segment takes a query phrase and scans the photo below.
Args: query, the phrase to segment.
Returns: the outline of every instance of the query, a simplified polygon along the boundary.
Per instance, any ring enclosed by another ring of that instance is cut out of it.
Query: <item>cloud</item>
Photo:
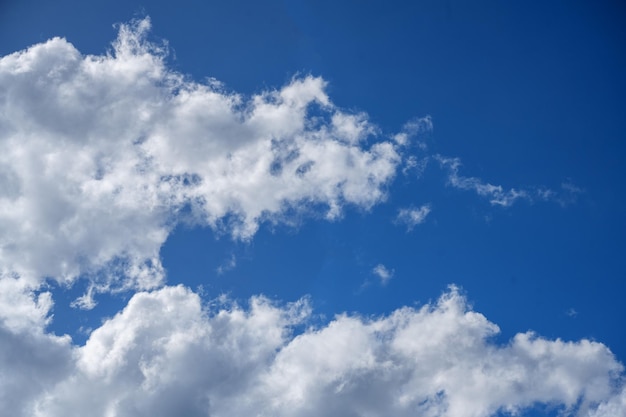
[[[53,304],[50,293],[46,292],[34,294],[23,280],[15,278],[0,279],[0,376],[0,404],[2,404],[3,412],[9,415],[25,415],[22,407],[32,401],[48,388],[53,386],[61,379],[68,377],[71,367],[71,340],[68,336],[60,337],[45,332],[45,328],[51,319],[49,314]]]
[[[590,410],[588,417],[611,417],[618,416],[626,414],[626,388],[622,388],[621,392],[619,394],[615,395],[607,401],[601,403],[596,409]]]
[[[568,181],[562,183],[560,193],[553,190],[544,188],[540,188],[536,190],[537,199],[547,201],[554,201],[562,206],[566,206],[576,202],[580,195],[584,194],[585,190]]]
[[[454,286],[437,301],[419,308],[402,308],[378,318],[341,314],[325,325],[295,333],[295,326],[307,325],[312,312],[306,300],[280,306],[262,297],[253,297],[246,308],[221,300],[204,306],[197,294],[181,286],[136,293],[123,310],[93,331],[84,346],[69,345],[68,340],[34,331],[9,330],[1,324],[0,366],[3,376],[4,411],[9,415],[48,417],[73,415],[116,416],[263,416],[393,416],[486,417],[500,411],[515,413],[542,403],[582,416],[589,412],[593,416],[622,415],[626,410],[620,374],[624,369],[603,344],[586,340],[574,342],[547,340],[529,332],[518,334],[504,345],[493,342],[499,328],[473,309]]]
[[[355,206],[366,210],[386,199],[386,189],[399,170],[423,172],[428,159],[405,154],[411,141],[423,149],[419,136],[432,130],[431,116],[413,119],[388,140],[376,140],[380,130],[362,113],[347,112],[334,105],[325,92],[326,83],[321,77],[297,76],[281,88],[263,91],[248,97],[229,91],[216,80],[198,83],[167,67],[167,47],[145,40],[151,24],[148,18],[122,25],[109,53],[102,55],[83,55],[65,39],[57,38],[0,58],[0,277],[18,276],[36,290],[49,277],[69,286],[80,276],[90,278],[89,290],[73,304],[80,308],[93,308],[97,292],[157,288],[165,282],[159,250],[179,222],[210,227],[239,239],[251,239],[262,222],[288,222],[303,213],[322,213],[330,220],[340,217],[345,206]],[[530,199],[529,190],[504,189],[458,173],[459,159],[435,157],[450,170],[449,183],[455,187],[474,191],[505,207],[522,198]],[[424,220],[431,207],[401,209],[397,220],[410,229]],[[542,199],[555,199],[553,191],[544,189],[536,193]],[[567,182],[563,189],[574,195],[581,191]]]
[[[428,215],[431,211],[431,207],[430,204],[425,204],[418,208],[404,208],[399,210],[396,219],[397,223],[406,225],[407,231],[411,231],[416,225],[423,223]]]
[[[393,136],[393,138],[399,145],[408,145],[411,139],[432,131],[433,127],[432,117],[430,115],[420,118],[415,118],[405,123],[401,131]],[[417,145],[420,149],[424,150],[428,147],[423,141],[413,141],[413,144]]]
[[[485,182],[479,178],[475,177],[466,177],[459,175],[459,169],[462,164],[459,158],[452,158],[434,154],[433,158],[440,163],[440,167],[448,169],[448,185],[463,190],[473,191],[480,196],[488,198],[491,204],[503,207],[509,207],[519,200],[525,200],[529,202],[540,201],[550,201],[555,202],[563,206],[574,203],[579,198],[577,197],[585,191],[570,182],[565,182],[561,184],[561,190],[557,191],[544,187],[528,187],[521,189],[512,188],[506,189],[499,185],[495,185]]]
[[[316,76],[296,77],[284,86],[247,97],[230,92],[214,80],[199,84],[166,67],[166,47],[145,41],[150,21],[145,19],[122,25],[110,52],[100,56],[83,55],[64,39],[55,38],[0,59],[0,375],[0,402],[6,415],[48,417],[74,415],[115,416],[362,416],[366,415],[487,416],[501,410],[515,412],[540,402],[599,417],[624,412],[623,368],[603,344],[591,341],[563,342],[521,332],[504,346],[493,342],[499,328],[471,308],[456,287],[422,309],[400,308],[387,316],[372,318],[343,314],[318,327],[311,325],[311,309],[306,300],[280,305],[258,296],[242,307],[223,299],[204,305],[199,295],[184,287],[166,286],[158,251],[178,222],[208,226],[239,239],[251,239],[261,223],[289,221],[289,213],[323,212],[328,219],[338,218],[347,204],[366,210],[385,199],[387,186],[399,168],[409,139],[433,127],[429,118],[412,121],[390,140],[377,141],[378,129],[361,113],[350,113],[336,107],[325,93],[326,81]],[[91,332],[83,347],[45,330],[52,319],[53,301],[45,283],[50,278],[69,286],[80,276],[89,277],[88,291],[73,304],[86,310],[95,306],[95,292],[136,290],[124,309]],[[452,186],[476,191],[503,206],[521,197],[476,179],[458,176],[458,160],[439,161],[450,169]],[[401,210],[397,218],[410,229],[427,217],[431,206]],[[381,264],[373,270],[384,283],[394,274]],[[418,167],[417,160],[408,159],[407,169]]]
[[[390,270],[386,268],[383,264],[378,264],[373,268],[372,273],[378,277],[379,278],[382,285],[386,285],[391,278],[392,278],[394,274],[394,270]]]
[[[479,195],[488,198],[491,204],[506,207],[510,206],[519,199],[531,199],[527,191],[513,188],[506,190],[501,186],[483,182],[481,179],[474,177],[464,177],[459,175],[459,169],[461,163],[459,158],[447,158],[436,154],[435,159],[439,162],[441,166],[447,168],[449,172],[448,177],[448,183],[450,186],[464,190],[470,190],[475,192]]]
[[[2,276],[18,275],[36,289],[46,277],[69,284],[79,276],[89,276],[96,290],[151,289],[163,284],[163,274],[158,251],[175,225],[182,221],[209,226],[240,239],[250,239],[262,222],[282,222],[289,213],[322,209],[328,219],[338,218],[346,204],[366,209],[385,199],[386,188],[402,159],[394,141],[365,141],[378,131],[362,113],[348,113],[335,106],[325,93],[326,82],[317,76],[296,77],[280,89],[269,90],[247,97],[228,91],[214,79],[201,85],[166,67],[166,47],[145,41],[151,23],[148,18],[120,26],[119,35],[107,55],[83,55],[65,39],[57,38],[0,58],[0,272]],[[81,305],[89,308],[91,298],[87,294]]]
[[[231,254],[230,258],[224,261],[221,265],[216,268],[216,272],[218,275],[222,275],[222,274],[235,268],[237,264],[237,260],[235,255]]]
[[[429,157],[425,157],[418,159],[415,155],[411,155],[406,158],[402,172],[406,177],[411,171],[415,171],[415,176],[418,178],[422,177],[427,167],[429,161]]]

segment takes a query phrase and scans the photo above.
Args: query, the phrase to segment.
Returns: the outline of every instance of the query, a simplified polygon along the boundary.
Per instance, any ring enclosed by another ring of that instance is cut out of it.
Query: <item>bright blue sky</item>
[[[4,56],[59,35],[83,54],[103,55],[118,32],[112,25],[150,15],[152,26],[148,39],[169,42],[168,67],[200,83],[213,76],[229,91],[248,97],[268,89],[279,89],[297,75],[321,76],[329,83],[325,91],[336,106],[349,112],[365,112],[380,131],[367,144],[389,139],[408,121],[431,116],[433,128],[416,136],[426,149],[413,145],[406,152],[428,160],[424,173],[399,168],[393,180],[384,186],[388,197],[368,209],[347,204],[341,217],[329,222],[317,208],[302,216],[297,226],[263,223],[251,240],[241,241],[207,227],[177,226],[159,251],[169,284],[182,283],[195,291],[201,284],[205,301],[224,293],[241,302],[259,293],[284,303],[309,295],[313,312],[329,319],[343,311],[379,317],[404,306],[418,306],[436,300],[450,283],[459,285],[474,309],[501,328],[497,341],[505,343],[517,333],[531,330],[548,339],[591,339],[605,344],[623,364],[626,359],[626,303],[622,302],[626,289],[625,147],[626,119],[626,10],[616,2],[498,2],[430,1],[408,2],[370,1],[145,1],[24,1],[4,2],[0,9],[0,55]],[[58,334],[69,333],[79,345],[88,338],[78,327],[94,327],[123,308],[133,292],[96,295],[97,306],[88,312],[68,307],[87,288],[87,281],[80,280],[70,289],[54,288],[54,318],[49,328]],[[487,183],[527,192],[532,198],[519,198],[506,208],[492,203],[473,186]],[[400,209],[430,206],[428,216],[410,230],[396,220]],[[434,156],[459,159],[458,177],[467,180],[466,186],[450,184],[452,171]],[[393,274],[385,285],[373,270],[380,264]],[[553,190],[551,197],[539,198],[539,190]]]

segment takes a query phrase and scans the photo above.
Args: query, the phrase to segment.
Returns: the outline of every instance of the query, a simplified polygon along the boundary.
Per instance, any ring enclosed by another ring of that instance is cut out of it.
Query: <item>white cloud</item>
[[[418,208],[408,208],[400,209],[396,217],[396,221],[397,223],[406,225],[407,231],[411,231],[416,225],[423,223],[428,215],[431,211],[431,207],[430,204],[425,204]]]
[[[411,171],[415,171],[416,178],[421,178],[428,165],[429,157],[426,157],[419,159],[414,155],[411,155],[406,158],[402,172],[404,175],[408,175]]]
[[[520,333],[504,346],[492,341],[499,329],[482,315],[472,310],[454,286],[436,302],[417,309],[403,308],[380,318],[339,315],[326,325],[293,334],[294,325],[306,324],[311,312],[306,301],[278,306],[263,298],[252,298],[247,309],[221,301],[211,307],[203,306],[198,295],[180,286],[135,294],[125,309],[93,331],[84,346],[71,346],[67,340],[32,331],[8,330],[2,324],[0,366],[2,374],[3,411],[8,415],[49,417],[73,415],[114,416],[292,416],[393,416],[486,417],[500,410],[514,413],[540,403],[563,408],[576,415],[605,416],[623,415],[626,409],[620,378],[623,368],[603,344],[586,340],[571,342],[544,339],[531,333]]]
[[[365,139],[379,132],[362,113],[354,114],[337,109],[326,95],[324,79],[308,76],[295,78],[282,88],[244,97],[227,91],[216,81],[198,85],[166,67],[164,48],[145,41],[148,19],[123,26],[110,54],[85,57],[64,39],[56,38],[0,59],[0,376],[0,402],[6,415],[48,417],[74,415],[115,416],[349,416],[487,416],[499,410],[515,411],[542,401],[600,417],[625,411],[624,392],[620,385],[622,367],[603,344],[588,341],[570,342],[545,340],[530,333],[519,334],[505,346],[492,342],[498,327],[471,309],[454,287],[436,303],[419,309],[403,308],[381,318],[339,315],[328,324],[294,335],[295,325],[308,325],[310,309],[305,301],[278,306],[259,296],[246,308],[221,302],[203,306],[198,295],[183,287],[164,287],[159,249],[179,221],[211,226],[244,240],[252,237],[262,221],[283,222],[287,213],[323,208],[328,219],[339,217],[345,204],[367,209],[385,198],[385,188],[401,164],[400,150],[411,137],[432,128],[429,117],[408,123],[393,139],[368,145]],[[138,290],[124,309],[92,332],[83,347],[46,331],[54,302],[44,286],[47,277],[69,285],[80,275],[89,275],[88,291],[73,304],[91,309],[96,291]],[[452,186],[473,190],[502,205],[521,197],[476,179],[457,176],[458,160],[449,160]],[[422,222],[431,209],[428,205],[400,212],[397,218],[410,228]],[[394,274],[381,264],[373,270],[384,283]]]
[[[412,119],[405,124],[400,132],[394,135],[393,138],[399,145],[408,145],[410,140],[417,137],[422,134],[433,131],[433,125],[431,116],[429,115],[424,117]],[[415,143],[420,149],[425,150],[428,146],[422,141],[416,141]]]
[[[429,158],[408,157],[403,165],[402,154],[411,139],[433,129],[430,116],[411,120],[388,141],[365,141],[380,131],[361,113],[350,113],[335,107],[325,92],[326,81],[310,76],[295,78],[283,87],[246,97],[230,92],[213,79],[201,85],[166,67],[166,48],[145,41],[151,23],[146,18],[121,27],[110,53],[101,56],[83,55],[65,40],[58,37],[0,59],[0,277],[18,276],[35,289],[48,277],[70,285],[79,275],[91,278],[90,291],[74,302],[81,308],[93,308],[98,291],[158,288],[165,280],[158,251],[179,221],[207,225],[241,239],[250,239],[262,222],[288,221],[288,214],[321,209],[330,220],[339,217],[346,204],[368,209],[386,198],[386,187],[399,169],[423,171]],[[470,189],[504,207],[531,195],[527,190],[505,190],[472,177],[458,176],[459,159],[436,158],[450,170],[449,183],[457,188]],[[402,209],[397,218],[410,229],[424,220],[431,208],[427,205],[417,209]],[[539,198],[553,199],[552,190],[537,191]],[[563,188],[573,194],[578,192],[571,184]]]
[[[394,274],[394,270],[390,270],[386,268],[383,264],[378,264],[373,268],[372,273],[378,277],[379,278],[382,285],[386,285],[391,278],[392,278]]]
[[[607,401],[602,402],[597,408],[589,410],[588,415],[590,417],[613,417],[626,415],[626,387],[623,387],[620,393],[616,394]]]
[[[519,200],[524,200],[531,202],[538,200],[555,202],[564,206],[572,203],[585,191],[569,182],[562,183],[560,192],[544,187],[527,187],[523,189],[511,188],[507,190],[500,185],[495,185],[485,182],[479,178],[475,177],[466,177],[459,175],[459,169],[462,164],[459,158],[444,157],[440,155],[434,155],[434,159],[438,161],[441,167],[448,169],[448,184],[453,187],[464,190],[473,191],[480,196],[488,198],[491,204],[504,207],[509,207]]]
[[[36,294],[26,285],[25,281],[14,278],[0,279],[0,376],[0,402],[3,412],[8,415],[28,415],[22,408],[60,380],[68,377],[71,370],[71,341],[69,337],[57,337],[43,331],[51,318],[49,314],[53,304],[50,293],[44,292]]]
[[[572,204],[576,202],[579,196],[585,192],[585,190],[575,185],[568,181],[561,184],[561,189],[559,193],[553,190],[544,188],[539,188],[536,192],[538,199],[546,201],[552,201],[556,202],[562,206],[566,206]]]
[[[458,171],[461,163],[459,158],[446,158],[436,154],[435,158],[442,166],[448,168],[449,172],[448,179],[448,184],[454,187],[465,190],[471,190],[475,192],[479,195],[488,198],[491,204],[506,207],[510,206],[519,199],[531,199],[527,191],[513,188],[506,190],[501,186],[483,182],[481,179],[474,177],[464,177],[459,175]]]
[[[162,285],[163,274],[158,251],[172,229],[182,219],[226,231],[243,240],[252,237],[262,221],[283,221],[286,212],[298,212],[323,207],[328,218],[337,218],[346,204],[367,209],[385,198],[385,187],[393,177],[401,158],[394,142],[385,141],[367,145],[363,139],[377,132],[364,114],[349,114],[334,106],[325,93],[325,80],[310,76],[295,78],[281,89],[265,91],[248,98],[226,91],[216,80],[200,85],[167,68],[164,48],[144,40],[151,23],[146,19],[122,26],[110,53],[102,56],[84,56],[65,40],[58,37],[0,59],[0,266],[3,277],[16,274],[36,288],[46,276],[68,283],[80,275],[90,275],[96,290],[130,288],[147,289]],[[82,305],[89,308],[91,298],[87,294]]]

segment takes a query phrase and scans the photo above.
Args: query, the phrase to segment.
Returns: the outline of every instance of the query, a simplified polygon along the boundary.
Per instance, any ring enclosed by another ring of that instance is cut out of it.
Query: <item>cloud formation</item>
[[[127,307],[93,331],[84,346],[71,346],[67,339],[44,335],[35,331],[2,330],[3,347],[0,368],[17,376],[2,382],[9,408],[3,408],[10,415],[48,417],[74,415],[113,416],[262,416],[395,416],[486,417],[500,410],[515,413],[542,402],[575,415],[619,415],[624,409],[624,393],[617,384],[623,368],[603,344],[590,341],[568,342],[544,339],[531,333],[519,333],[508,343],[500,346],[492,341],[499,328],[471,308],[454,286],[436,302],[417,309],[404,307],[378,319],[341,314],[322,327],[308,327],[303,333],[295,333],[295,326],[307,325],[312,311],[305,300],[281,306],[260,297],[252,298],[246,308],[221,301],[211,307],[203,305],[198,295],[181,286],[134,294]],[[18,351],[6,352],[7,346],[22,346]]]
[[[81,275],[89,275],[103,287],[149,289],[162,284],[163,272],[158,254],[171,229],[180,221],[211,226],[245,240],[253,236],[262,221],[281,222],[288,214],[321,207],[329,219],[339,217],[345,204],[367,209],[385,198],[385,187],[394,176],[401,159],[395,141],[366,142],[376,131],[364,114],[346,113],[332,104],[325,92],[326,81],[318,77],[306,76],[294,78],[284,87],[245,97],[227,91],[215,80],[201,85],[166,67],[166,49],[145,39],[151,23],[146,19],[120,26],[119,35],[108,55],[84,56],[65,40],[58,37],[0,59],[0,261],[2,276],[18,275],[35,287],[47,276],[68,284]]]
[[[626,411],[622,367],[601,342],[548,340],[523,332],[503,346],[492,341],[499,328],[471,308],[456,287],[422,309],[402,308],[385,317],[371,318],[343,314],[318,327],[311,325],[311,309],[305,300],[282,306],[257,296],[245,308],[224,300],[203,304],[198,294],[182,286],[164,286],[159,250],[178,222],[207,225],[241,239],[250,239],[261,223],[288,221],[291,214],[321,209],[328,219],[338,218],[347,204],[366,209],[384,200],[386,187],[399,169],[408,140],[432,126],[430,118],[413,120],[388,141],[374,141],[377,131],[364,114],[337,109],[325,93],[325,80],[313,76],[296,77],[283,87],[246,97],[228,91],[215,80],[200,85],[167,68],[164,47],[145,41],[151,23],[146,19],[122,26],[109,54],[85,57],[64,39],[56,38],[0,59],[0,375],[0,402],[6,415],[47,417],[75,415],[116,416],[402,416],[479,417],[545,403],[579,415],[608,416]],[[80,276],[89,276],[92,286],[74,304],[82,308],[94,307],[94,291],[137,290],[124,309],[91,332],[84,346],[46,331],[54,303],[44,284],[49,277],[70,286]],[[453,187],[473,190],[502,206],[523,197],[458,173],[458,160],[439,161],[450,169]],[[398,219],[410,228],[422,222],[431,209],[428,205],[399,212]],[[380,264],[374,271],[385,282],[393,273]],[[409,156],[403,166],[410,170],[421,165]],[[234,256],[221,270],[236,266]]]
[[[94,307],[93,294],[101,291],[158,288],[165,280],[158,251],[179,222],[208,226],[241,239],[251,239],[262,222],[284,222],[303,212],[320,211],[329,219],[339,218],[346,204],[366,209],[386,199],[386,189],[398,170],[423,170],[428,159],[405,154],[410,143],[426,148],[416,137],[433,129],[430,116],[411,120],[387,140],[376,141],[378,130],[363,113],[347,112],[334,106],[325,91],[326,83],[321,77],[296,77],[280,89],[269,90],[247,97],[227,91],[216,79],[200,84],[166,67],[166,47],[145,40],[151,23],[148,18],[119,26],[119,34],[109,53],[100,56],[83,55],[66,40],[59,37],[0,58],[0,276],[19,276],[34,290],[48,277],[69,285],[82,275],[92,281],[87,293],[74,304],[84,308]],[[435,157],[450,170],[449,183],[454,187],[473,190],[504,207],[530,195],[528,191],[509,190],[458,174],[459,159]],[[428,205],[415,209],[402,209],[397,218],[410,229],[423,221],[430,209]],[[542,199],[554,198],[552,190],[542,190]]]

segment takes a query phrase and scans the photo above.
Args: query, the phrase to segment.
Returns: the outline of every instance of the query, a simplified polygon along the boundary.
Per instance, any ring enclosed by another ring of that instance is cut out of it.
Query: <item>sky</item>
[[[0,405],[10,416],[424,416],[428,417],[545,416],[626,417],[626,302],[626,182],[626,102],[626,9],[618,2],[372,1],[75,1],[0,1]]]

